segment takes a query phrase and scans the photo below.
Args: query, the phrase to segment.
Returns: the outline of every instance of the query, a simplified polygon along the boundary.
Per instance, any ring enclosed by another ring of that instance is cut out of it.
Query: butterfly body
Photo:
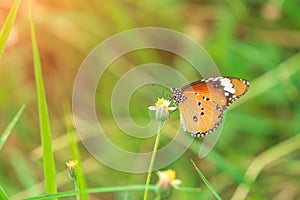
[[[242,96],[246,93],[249,87],[249,82],[243,79],[236,78],[230,77],[213,77],[215,78],[204,79],[191,83],[181,88],[170,87],[173,93],[173,98],[178,107],[180,114],[181,123],[184,130],[190,132],[192,136],[198,137],[202,137],[212,132],[222,123],[223,113],[229,105]]]

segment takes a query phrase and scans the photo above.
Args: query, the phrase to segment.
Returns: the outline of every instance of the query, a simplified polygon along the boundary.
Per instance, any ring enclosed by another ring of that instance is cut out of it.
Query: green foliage
[[[15,0],[13,4],[2,1],[0,17],[3,21],[0,39],[1,70],[0,115],[1,126],[6,127],[6,121],[14,123],[19,120],[8,140],[6,139],[13,126],[0,138],[0,178],[1,182],[0,199],[48,199],[78,196],[70,180],[64,163],[71,158],[80,159],[80,168],[85,168],[85,173],[80,172],[87,183],[82,182],[82,188],[87,187],[85,195],[92,194],[101,199],[112,199],[123,198],[142,199],[145,186],[136,184],[144,184],[146,175],[126,173],[112,169],[94,160],[79,142],[74,140],[74,134],[70,140],[64,129],[68,127],[67,133],[75,133],[63,117],[70,118],[61,108],[64,101],[70,103],[74,79],[79,68],[84,59],[94,47],[114,34],[133,28],[149,26],[169,28],[186,34],[204,46],[218,67],[222,75],[245,78],[250,81],[250,88],[248,93],[232,105],[226,114],[222,133],[214,149],[206,158],[199,160],[202,172],[223,199],[281,199],[283,193],[285,199],[298,199],[300,194],[299,185],[299,160],[300,74],[300,36],[300,4],[295,0],[285,1],[181,1],[177,0],[163,1],[70,1],[32,2],[34,22],[31,13],[28,21],[28,12],[25,8],[27,2]],[[104,73],[99,82],[95,98],[96,113],[103,129],[114,144],[128,151],[140,152],[151,152],[155,138],[139,139],[125,134],[118,126],[114,120],[111,107],[111,95],[116,84],[121,77],[135,67],[147,63],[159,63],[167,65],[177,70],[188,78],[195,81],[201,78],[187,61],[171,53],[152,49],[147,49],[128,53],[115,60]],[[200,142],[196,139],[189,149],[173,163],[165,167],[174,169],[182,184],[180,188],[171,190],[169,199],[212,199],[212,190],[202,186],[189,159],[198,160]],[[128,107],[133,121],[142,126],[148,124],[150,120],[147,107],[163,94],[162,87],[150,85],[137,89],[130,100]],[[160,141],[160,148],[169,143],[180,126],[179,112],[173,112],[162,130]],[[151,179],[149,198],[153,197],[156,186],[157,177],[153,175]],[[11,121],[11,117],[22,103],[27,106],[20,119],[21,108],[16,117]],[[45,178],[47,194],[40,194],[43,189],[42,179]],[[181,86],[177,79],[164,84]],[[21,173],[30,169],[31,179]],[[28,49],[32,46],[34,60]],[[42,143],[38,140],[40,131]],[[118,105],[123,106],[123,98]],[[111,156],[116,156],[109,152],[105,152]],[[56,161],[54,166],[54,153]]]

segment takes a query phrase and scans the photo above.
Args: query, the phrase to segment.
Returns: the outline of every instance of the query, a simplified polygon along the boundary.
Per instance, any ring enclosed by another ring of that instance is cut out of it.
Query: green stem
[[[75,191],[79,192],[80,191],[78,185],[77,178],[78,177],[74,178],[74,185]],[[76,196],[76,200],[80,200],[80,193],[77,193]]]
[[[161,133],[161,130],[163,126],[164,121],[160,121],[155,142],[152,155],[149,167],[146,183],[146,187],[144,193],[144,198],[142,199],[147,200],[148,196],[149,186],[151,178],[152,171],[153,169],[154,163],[156,156],[159,144],[160,137]]]

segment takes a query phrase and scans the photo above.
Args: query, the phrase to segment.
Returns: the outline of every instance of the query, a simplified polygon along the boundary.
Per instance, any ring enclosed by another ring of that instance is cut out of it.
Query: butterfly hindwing
[[[222,112],[218,104],[212,100],[202,95],[192,92],[185,92],[186,100],[182,103],[178,105],[180,112],[180,117],[182,126],[184,130],[190,132],[193,136],[200,137],[204,136],[204,135],[208,134],[217,128],[221,122],[222,118]]]

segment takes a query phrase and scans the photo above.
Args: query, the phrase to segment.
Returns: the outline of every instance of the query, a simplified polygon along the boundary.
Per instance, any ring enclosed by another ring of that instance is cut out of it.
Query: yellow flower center
[[[68,160],[70,161],[66,162],[66,164],[69,169],[70,170],[74,170],[76,165],[77,165],[78,161],[76,160]]]
[[[169,180],[173,181],[174,180],[176,176],[176,172],[173,170],[169,169],[166,171],[163,172],[166,173],[166,174],[169,179]]]
[[[160,98],[162,99],[158,98],[157,102],[155,104],[156,106],[160,106],[163,105],[163,104],[165,100],[164,98]]]
[[[159,97],[157,101],[155,104],[156,106],[160,106],[164,108],[165,109],[167,109],[169,106],[171,102],[167,100],[166,100],[163,98],[160,99]]]

